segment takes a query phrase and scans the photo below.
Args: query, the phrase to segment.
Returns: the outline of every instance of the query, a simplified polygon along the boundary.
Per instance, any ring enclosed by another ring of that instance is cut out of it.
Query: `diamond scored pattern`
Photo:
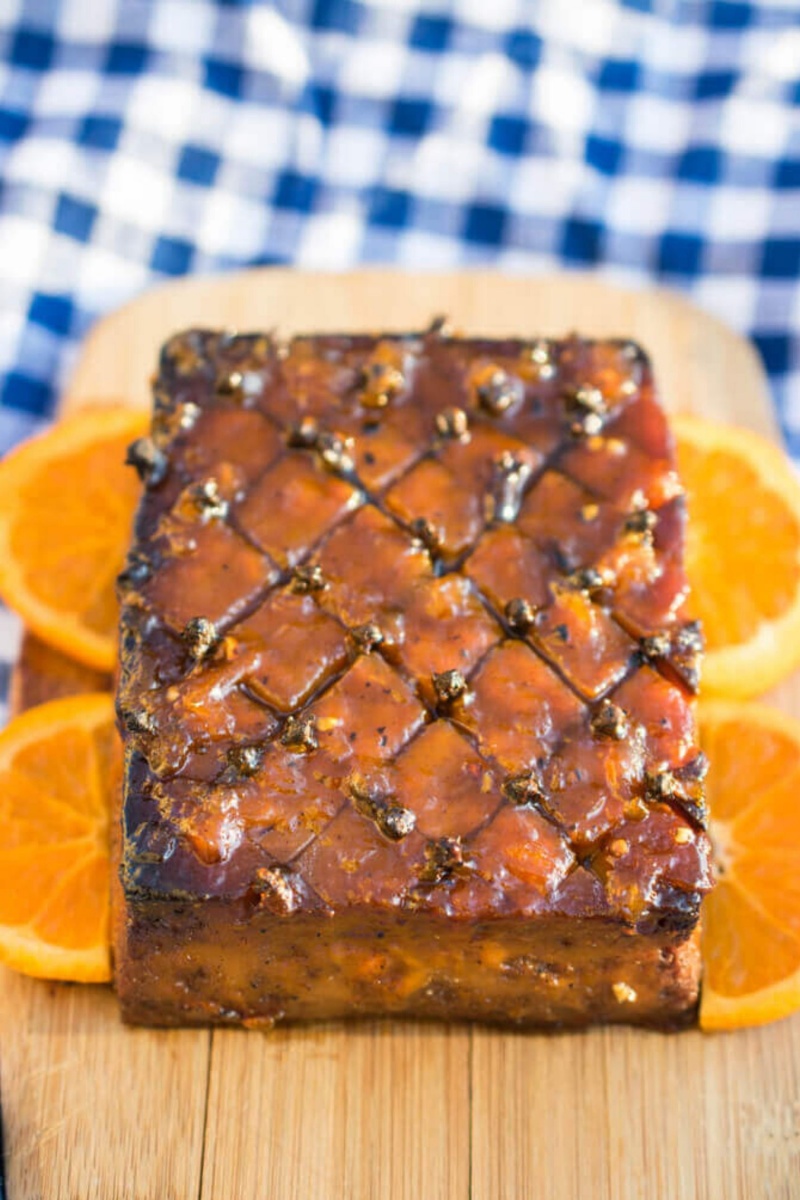
[[[502,613],[509,602],[516,598],[523,598],[536,608],[545,606],[550,598],[548,580],[552,577],[553,569],[543,556],[532,552],[531,544],[513,526],[501,525],[487,531],[464,566],[463,571],[476,585],[498,612]]]
[[[552,586],[553,601],[538,614],[532,630],[532,640],[551,661],[555,663],[578,691],[589,699],[595,699],[624,676],[637,646],[611,617],[584,592]]]
[[[142,591],[146,603],[162,621],[179,631],[194,617],[205,616],[219,626],[235,620],[259,594],[278,579],[278,571],[273,561],[247,544],[227,525],[217,520],[204,524],[196,517],[190,522],[174,522],[167,532],[158,531],[152,547],[165,558],[164,565],[143,584]],[[214,564],[213,586],[208,564]]]
[[[495,619],[489,615],[466,579],[459,575],[453,574],[434,580],[421,580],[410,593],[405,611],[392,622],[386,624],[395,646],[394,653],[405,671],[418,681],[418,687],[423,698],[430,707],[436,706],[436,699],[431,676],[453,669],[458,670],[466,677],[502,633]]]
[[[331,534],[319,552],[318,559],[327,588],[318,595],[320,603],[335,614],[346,624],[353,626],[374,620],[380,625],[390,616],[401,612],[416,581],[433,579],[431,559],[428,553],[391,519],[369,504]]]
[[[466,837],[489,819],[502,801],[502,795],[494,774],[466,738],[447,720],[439,719],[428,726],[408,746],[398,759],[392,783],[399,801],[417,815],[417,829],[427,837]]]
[[[567,477],[559,470],[548,470],[524,499],[517,523],[519,529],[554,568],[566,572],[592,564],[605,549],[614,543],[621,521],[621,512],[603,501],[594,493]]]
[[[388,492],[385,498],[386,507],[407,525],[417,521],[426,522],[430,529],[435,549],[440,549],[447,558],[453,559],[474,543],[483,528],[483,506],[481,494],[466,483],[461,483],[438,461],[426,459],[410,472]]]
[[[286,589],[271,593],[255,613],[231,631],[242,647],[257,646],[258,657],[247,677],[251,689],[273,707],[284,713],[292,711],[304,702],[326,680],[344,668],[347,662],[347,647],[345,634],[340,624],[321,610],[311,595],[298,595]]]
[[[269,776],[270,786],[268,790],[259,785],[257,778],[246,780],[242,786],[239,814],[250,839],[254,841],[276,861],[287,862],[305,848],[328,824],[345,803],[339,786],[336,766],[322,753],[311,755],[298,755],[280,745],[273,745],[266,753],[261,770]]]
[[[228,635],[213,664],[196,664],[170,703],[179,728],[150,745],[151,770],[173,757],[182,784],[179,827],[204,863],[234,857],[245,843],[271,862],[288,863],[326,903],[437,906],[448,912],[537,911],[571,890],[598,903],[598,880],[608,875],[604,846],[635,807],[647,763],[687,761],[696,750],[689,704],[680,689],[640,661],[629,629],[638,630],[652,590],[667,621],[678,618],[684,597],[678,508],[666,429],[637,362],[638,393],[622,389],[630,361],[616,344],[558,343],[547,371],[518,343],[476,343],[473,367],[469,345],[430,336],[407,341],[331,338],[297,339],[279,364],[271,348],[261,386],[239,407],[209,394],[209,371],[181,384],[181,397],[202,410],[194,426],[179,435],[181,471],[205,477],[228,465],[234,502],[229,516],[194,528],[182,555],[169,556],[145,589],[149,609],[177,627],[196,614],[224,622]],[[616,688],[615,700],[635,714],[638,741],[598,744],[589,731],[587,704]],[[529,479],[516,522],[497,523],[488,499],[502,454],[523,465]],[[613,435],[574,437],[570,395],[581,385],[602,387]],[[313,448],[287,448],[300,421],[311,418],[317,431],[347,439],[351,466],[328,469]],[[627,512],[646,503],[665,510],[664,525],[650,541],[622,536]],[[438,880],[422,885],[430,840],[445,838],[462,848]],[[201,698],[205,687],[221,714],[218,733],[203,732],[187,698],[189,679]],[[385,835],[375,814],[389,804],[413,814],[413,829],[395,842]],[[612,593],[589,594],[567,578],[575,569],[597,565],[607,568]],[[443,705],[432,686],[432,675],[454,669],[467,679],[467,693]],[[542,794],[520,807],[512,803],[503,781],[533,771]],[[536,612],[530,628],[508,637],[504,609],[514,599],[525,599]],[[463,409],[470,425],[466,436],[448,436],[434,418],[447,407]],[[494,362],[505,375],[512,400],[505,411],[501,384],[487,398],[476,386]],[[309,722],[307,744],[280,744],[285,713]],[[349,631],[366,623],[377,627],[381,641],[371,654],[359,653]],[[288,574],[300,562],[320,568],[316,584],[299,589]],[[353,799],[354,779],[368,787],[373,811]],[[253,759],[225,752],[237,744],[253,750]],[[198,741],[182,758],[181,736]],[[192,809],[183,794],[199,780]]]
[[[300,452],[290,452],[262,477],[236,511],[237,522],[251,540],[283,566],[293,566],[303,558],[313,544],[345,514],[357,506],[361,500],[360,493],[348,483],[335,477]]]
[[[470,435],[466,440],[454,440],[442,447],[440,454],[441,461],[461,485],[469,488],[481,498],[490,486],[496,463],[507,452],[524,462],[530,474],[534,473],[544,460],[542,454],[532,446],[493,425],[473,423]]]
[[[578,721],[583,711],[581,702],[532,649],[517,641],[506,641],[490,653],[471,681],[471,695],[460,705],[458,715],[466,727],[472,731],[483,754],[497,761],[512,776],[541,765],[547,760],[568,726]]]
[[[222,463],[229,464],[234,468],[243,489],[253,483],[280,454],[282,445],[278,429],[258,411],[228,404],[201,412],[194,423],[179,435],[175,449],[175,464],[186,477],[192,479],[202,478],[217,471]],[[191,412],[186,421],[192,422]]]
[[[311,707],[319,734],[320,746],[335,762],[345,764],[391,760],[424,720],[424,710],[407,683],[378,655],[360,657],[347,673]]]
[[[344,430],[355,438],[354,457],[357,476],[370,492],[378,493],[402,474],[416,461],[422,457],[424,444],[421,432],[422,418],[415,422],[420,436],[413,437],[415,431],[409,429],[406,410],[393,411],[378,423],[368,417],[343,425]]]

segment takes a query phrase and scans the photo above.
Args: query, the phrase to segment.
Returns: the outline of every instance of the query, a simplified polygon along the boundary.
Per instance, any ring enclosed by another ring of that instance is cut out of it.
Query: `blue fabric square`
[[[288,259],[286,254],[277,254],[263,253],[254,257],[249,266],[276,266],[287,265]]]
[[[118,143],[122,128],[122,122],[117,118],[98,116],[88,116],[83,120],[78,133],[78,140],[80,144],[97,149],[108,150],[114,150]]]
[[[20,371],[11,371],[5,376],[0,393],[0,406],[23,410],[35,414],[44,414],[48,412],[53,393],[53,387],[45,382],[35,379]]]
[[[525,117],[507,114],[499,114],[492,119],[489,130],[488,143],[492,148],[500,153],[516,157],[520,156],[524,152],[526,136],[530,125]]]
[[[710,23],[718,29],[740,30],[745,28],[752,22],[754,3],[740,3],[735,0],[713,0],[710,12]]]
[[[432,105],[428,100],[412,98],[400,98],[392,106],[389,118],[389,130],[395,134],[409,136],[418,136],[424,133],[430,123],[433,109]]]
[[[220,165],[220,160],[218,155],[201,147],[191,144],[184,147],[179,159],[177,169],[178,177],[186,181],[206,186],[212,184]]]
[[[94,206],[66,194],[61,194],[58,199],[53,224],[54,229],[58,232],[82,242],[88,241],[97,215],[97,210]]]
[[[352,0],[315,0],[311,17],[312,24],[318,29],[336,31],[347,33],[355,33],[359,25],[361,14],[360,6]]]
[[[151,259],[152,270],[169,275],[181,275],[187,272],[191,264],[194,249],[191,243],[178,238],[162,236],[158,238]]]
[[[148,61],[148,51],[146,46],[129,43],[112,43],[108,48],[105,69],[109,74],[128,75],[136,75],[143,73]]]
[[[212,58],[205,61],[204,76],[205,86],[212,90],[232,98],[240,98],[244,79],[244,72],[238,65]]]
[[[440,52],[446,48],[450,39],[452,28],[452,21],[446,17],[433,14],[429,15],[421,14],[415,17],[409,36],[409,44],[416,49],[434,52]]]
[[[17,31],[12,41],[10,51],[10,60],[13,65],[41,71],[47,69],[51,64],[53,58],[55,45],[53,38],[48,34],[22,27]]]
[[[755,334],[754,341],[759,351],[767,371],[771,374],[783,374],[790,368],[791,354],[791,342],[789,337],[783,334]]]
[[[601,90],[627,93],[634,92],[637,88],[639,83],[640,69],[638,61],[610,59],[603,62],[599,73],[598,84]]]
[[[689,276],[694,276],[699,273],[703,249],[703,239],[698,236],[684,233],[667,233],[660,240],[658,251],[657,267],[660,273]]]
[[[68,333],[71,327],[74,309],[71,299],[67,295],[36,293],[30,306],[28,314],[30,321],[56,334],[64,335]]]
[[[325,86],[312,85],[305,87],[300,103],[302,109],[317,116],[323,125],[327,126],[332,123],[336,94],[333,88]]]
[[[800,279],[800,230],[797,237],[791,238],[768,239],[764,244],[761,271],[762,275],[773,278]]]
[[[708,146],[698,146],[687,149],[681,156],[678,163],[677,174],[680,179],[698,183],[711,184],[720,179],[722,174],[722,158],[718,149]]]
[[[468,242],[497,246],[501,243],[507,218],[507,211],[503,208],[495,205],[485,204],[475,204],[468,207],[464,231],[464,236]]]
[[[593,134],[588,137],[586,143],[586,161],[603,174],[611,176],[618,174],[623,154],[623,147],[618,141],[598,136]]]
[[[11,142],[15,141],[22,137],[28,126],[28,119],[25,114],[5,109],[0,109],[0,141]]]
[[[381,227],[396,229],[404,228],[408,223],[411,198],[407,192],[382,188],[378,188],[373,191],[369,208],[368,217],[369,224]]]
[[[720,99],[728,96],[733,90],[737,81],[737,76],[735,72],[728,70],[703,71],[695,80],[694,94],[696,100]]]
[[[506,40],[506,52],[509,58],[518,66],[526,71],[532,71],[538,66],[542,51],[542,39],[529,29],[518,28],[511,31]]]
[[[565,260],[571,263],[589,264],[597,261],[600,257],[600,249],[602,233],[602,228],[599,222],[582,218],[573,217],[565,221],[560,251]]]
[[[313,178],[302,175],[294,171],[285,171],[279,176],[275,192],[274,202],[277,207],[305,212],[311,211],[316,193],[316,182]]]
[[[794,189],[800,190],[800,157],[780,160],[777,165],[774,178],[774,183],[777,188],[789,190]]]

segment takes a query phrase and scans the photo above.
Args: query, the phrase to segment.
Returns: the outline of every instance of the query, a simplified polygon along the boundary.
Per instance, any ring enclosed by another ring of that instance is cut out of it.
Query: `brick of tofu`
[[[391,1014],[553,1026],[609,1021],[677,1027],[692,1021],[698,999],[700,906],[711,882],[700,754],[693,710],[702,637],[687,615],[688,589],[683,567],[684,503],[671,442],[646,356],[628,341],[459,339],[439,329],[403,336],[303,336],[283,345],[272,338],[191,331],[174,337],[161,353],[151,437],[130,452],[147,485],[120,591],[123,606],[118,708],[126,755],[114,901],[114,975],[125,1019],[150,1024],[226,1023],[261,1026],[284,1020]]]

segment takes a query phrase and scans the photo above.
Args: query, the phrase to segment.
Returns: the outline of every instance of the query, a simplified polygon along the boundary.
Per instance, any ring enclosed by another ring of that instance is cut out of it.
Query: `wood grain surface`
[[[556,1036],[396,1022],[281,1029],[265,1035],[234,1031],[158,1031],[122,1028],[110,989],[37,983],[3,971],[0,975],[0,1076],[10,1200],[632,1200],[792,1200],[800,1196],[800,1019],[731,1035],[661,1034],[619,1029]],[[580,332],[637,337],[651,350],[667,407],[695,411],[775,433],[764,380],[752,349],[718,323],[669,293],[620,291],[590,277],[510,278],[490,274],[408,275],[377,270],[336,277],[268,269],[237,276],[182,281],[146,295],[100,323],[87,340],[65,406],[116,399],[144,406],[158,346],[169,333],[188,324],[281,330],[411,328],[447,312],[464,331],[517,334]],[[800,716],[800,680],[794,679],[772,699]]]

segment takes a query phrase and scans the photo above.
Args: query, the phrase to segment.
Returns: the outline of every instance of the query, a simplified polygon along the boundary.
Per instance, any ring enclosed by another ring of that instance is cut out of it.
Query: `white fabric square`
[[[788,140],[789,133],[792,128],[797,129],[797,120],[790,109],[758,94],[755,82],[747,94],[740,92],[733,96],[726,105],[720,124],[719,137],[727,152],[731,154],[749,155],[763,159],[780,155]]]
[[[677,104],[654,94],[639,93],[632,99],[621,135],[624,140],[629,140],[634,144],[652,153],[677,154],[687,147],[692,124],[692,110],[690,104]]]
[[[630,234],[656,235],[668,225],[674,193],[674,188],[659,179],[642,177],[624,177],[613,181],[610,189],[606,208],[608,224],[612,227]]]
[[[758,241],[769,226],[772,197],[768,191],[754,188],[742,188],[726,186],[712,190],[709,200],[709,227],[713,232],[715,240]],[[800,214],[795,213],[799,220],[796,228],[800,227]]]
[[[100,206],[106,215],[151,230],[162,228],[166,223],[175,191],[175,184],[169,176],[145,162],[121,154],[113,157],[99,197]]]
[[[156,49],[186,55],[193,53],[208,53],[213,50],[213,34],[215,23],[215,14],[212,6],[192,0],[162,0],[151,7],[147,41]],[[76,0],[87,8],[86,0]]]
[[[300,244],[297,260],[299,266],[320,269],[342,269],[352,262],[355,256],[362,230],[362,223],[358,209],[326,213],[315,213],[308,221]]]

